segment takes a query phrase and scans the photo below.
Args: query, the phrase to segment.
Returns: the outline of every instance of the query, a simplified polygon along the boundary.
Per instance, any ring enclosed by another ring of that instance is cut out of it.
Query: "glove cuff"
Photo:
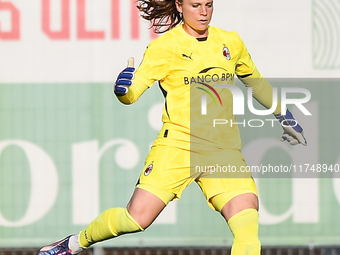
[[[294,118],[291,112],[287,109],[286,111],[286,115],[276,114],[275,115],[275,116],[281,124],[283,126],[290,126],[297,132],[301,133],[303,130],[302,128]]]

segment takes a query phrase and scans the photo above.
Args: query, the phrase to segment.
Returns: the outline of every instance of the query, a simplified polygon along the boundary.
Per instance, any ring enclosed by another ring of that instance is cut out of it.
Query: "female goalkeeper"
[[[138,7],[143,18],[151,22],[152,26],[157,33],[167,32],[150,43],[145,52],[143,60],[136,72],[131,58],[127,68],[120,73],[114,87],[114,91],[119,101],[125,104],[132,104],[157,81],[165,99],[162,120],[164,124],[150,151],[134,192],[126,208],[113,208],[105,211],[82,231],[41,249],[39,255],[59,255],[76,254],[95,243],[129,233],[144,231],[156,218],[169,202],[180,198],[183,191],[190,183],[195,182],[199,185],[210,207],[219,212],[225,218],[234,237],[231,254],[260,254],[261,245],[258,236],[258,196],[256,186],[250,173],[235,174],[208,170],[206,166],[232,167],[238,173],[246,164],[241,151],[241,141],[239,131],[233,114],[232,95],[235,75],[247,86],[252,88],[253,97],[265,107],[273,112],[281,122],[293,118],[288,110],[285,116],[280,114],[281,110],[279,102],[273,104],[272,87],[258,72],[244,44],[236,32],[228,32],[216,27],[209,26],[213,11],[213,0],[138,0]],[[300,126],[296,126],[286,130],[282,138],[293,144],[306,143]],[[215,119],[227,120],[229,125],[212,125]],[[287,121],[285,127],[290,125]]]

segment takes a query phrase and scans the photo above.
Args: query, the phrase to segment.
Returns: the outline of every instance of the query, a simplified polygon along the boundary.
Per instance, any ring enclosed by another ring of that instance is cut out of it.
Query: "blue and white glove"
[[[281,142],[288,141],[291,145],[295,145],[300,144],[307,146],[307,142],[303,134],[303,130],[302,128],[297,122],[294,118],[291,112],[287,109],[286,114],[287,115],[276,114],[275,116],[278,120],[283,128],[284,132],[280,140]]]
[[[134,58],[132,57],[128,59],[128,65],[118,76],[114,86],[114,94],[117,96],[124,96],[128,91],[128,87],[132,85],[132,78],[133,80],[135,70],[134,65]]]

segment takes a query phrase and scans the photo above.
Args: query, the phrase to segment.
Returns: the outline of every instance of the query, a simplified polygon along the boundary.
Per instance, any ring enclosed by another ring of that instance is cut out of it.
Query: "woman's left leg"
[[[230,229],[233,233],[234,237],[231,254],[234,255],[260,255],[261,251],[261,245],[258,236],[259,223],[258,208],[258,197],[253,193],[244,193],[234,197],[230,200],[222,207],[221,212],[223,216],[227,221]],[[217,203],[221,203],[220,202],[222,194],[216,196],[211,199],[211,203],[218,208]]]

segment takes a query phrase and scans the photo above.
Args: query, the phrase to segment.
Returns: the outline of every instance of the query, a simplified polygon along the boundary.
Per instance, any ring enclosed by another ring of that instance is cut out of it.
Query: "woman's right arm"
[[[166,63],[166,58],[162,57],[164,54],[164,49],[154,42],[150,43],[145,51],[141,65],[137,68],[136,73],[134,73],[135,69],[132,62],[130,57],[128,67],[123,70],[119,75],[116,82],[114,87],[114,91],[119,101],[125,104],[131,104],[138,100],[138,99],[146,90],[152,86],[155,81],[162,80],[166,75],[167,70]]]

